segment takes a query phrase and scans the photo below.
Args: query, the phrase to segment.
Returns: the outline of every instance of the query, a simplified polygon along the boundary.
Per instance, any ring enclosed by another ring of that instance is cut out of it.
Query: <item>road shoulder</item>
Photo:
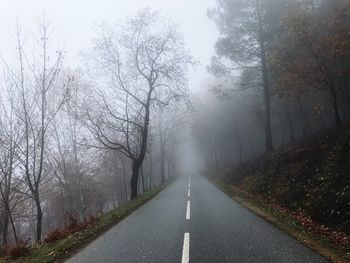
[[[4,262],[19,263],[32,263],[36,262],[45,263],[58,263],[63,262],[68,259],[102,235],[126,218],[143,205],[152,199],[175,180],[171,180],[143,194],[121,206],[107,213],[97,220],[97,222],[90,227],[82,231],[69,236],[52,244],[43,244],[33,248],[30,255],[15,260],[9,261],[5,260],[5,261],[0,260],[0,263]]]
[[[287,214],[282,213],[263,203],[247,193],[243,193],[233,186],[212,177],[208,177],[209,181],[216,186],[227,195],[243,206],[255,213],[255,214],[269,222],[290,236],[294,238],[331,262],[338,263],[346,263],[350,262],[350,248],[336,246],[321,236],[314,233],[311,233]]]

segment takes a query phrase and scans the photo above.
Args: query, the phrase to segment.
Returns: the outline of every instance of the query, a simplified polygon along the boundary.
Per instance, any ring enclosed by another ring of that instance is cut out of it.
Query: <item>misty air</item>
[[[0,12],[0,263],[249,263],[345,263],[350,261],[350,0],[139,0],[123,1],[103,0],[75,1],[61,0],[1,0]]]

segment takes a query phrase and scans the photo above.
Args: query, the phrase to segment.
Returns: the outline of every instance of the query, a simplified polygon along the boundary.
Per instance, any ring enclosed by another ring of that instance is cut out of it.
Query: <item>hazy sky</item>
[[[36,26],[39,18],[45,13],[52,23],[54,29],[56,41],[64,45],[67,52],[66,60],[66,64],[73,65],[78,64],[78,54],[80,50],[85,49],[91,46],[91,41],[95,34],[95,25],[104,22],[110,24],[116,23],[129,15],[133,14],[138,10],[145,7],[151,7],[152,9],[161,11],[164,15],[172,17],[179,24],[184,35],[188,46],[191,50],[192,54],[200,59],[202,65],[195,70],[191,70],[190,75],[190,85],[192,90],[197,91],[200,85],[209,75],[206,71],[206,67],[214,51],[213,47],[218,35],[214,22],[207,18],[206,9],[215,6],[215,0],[0,0],[0,31],[1,35],[0,48],[0,54],[4,56],[10,52],[14,52],[14,40],[13,35],[16,25],[16,18],[20,23],[28,38],[35,32]]]

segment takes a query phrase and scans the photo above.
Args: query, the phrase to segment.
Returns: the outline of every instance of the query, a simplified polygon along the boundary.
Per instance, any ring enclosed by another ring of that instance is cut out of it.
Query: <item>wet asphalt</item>
[[[66,263],[129,263],[147,262],[156,263],[181,263],[184,239],[184,233],[189,233],[189,259],[191,263],[241,263],[258,262],[295,263],[321,263],[328,262],[294,239],[283,233],[272,225],[241,206],[200,175],[191,175],[190,196],[188,198],[189,176],[182,176],[170,185],[154,198],[71,258]],[[190,219],[186,220],[187,200],[190,200]]]

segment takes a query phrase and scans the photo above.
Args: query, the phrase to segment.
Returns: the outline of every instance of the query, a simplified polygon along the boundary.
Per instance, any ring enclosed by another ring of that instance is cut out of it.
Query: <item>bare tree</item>
[[[66,213],[72,215],[76,216],[82,219],[86,219],[86,215],[87,207],[82,185],[84,181],[84,175],[88,166],[86,164],[83,157],[83,151],[86,156],[87,148],[83,147],[79,144],[80,138],[79,134],[83,133],[82,128],[77,119],[77,102],[81,86],[83,86],[81,78],[79,76],[81,72],[70,72],[66,75],[75,76],[70,78],[70,99],[62,108],[58,117],[53,123],[53,142],[50,148],[50,159],[52,163],[55,176],[63,193],[67,196],[69,203]],[[62,85],[66,81],[63,78]]]
[[[193,62],[175,25],[147,9],[143,9],[134,17],[130,19],[118,30],[102,27],[102,37],[96,40],[95,46],[88,54],[94,67],[103,78],[98,78],[94,75],[93,91],[89,91],[84,108],[83,121],[92,134],[92,139],[98,142],[98,147],[119,151],[132,160],[131,199],[137,196],[139,172],[145,157],[147,145],[151,112],[154,103],[166,105],[187,95],[187,66]],[[107,81],[103,81],[107,75]]]
[[[165,109],[163,105],[159,105],[157,113],[158,126],[157,129],[157,136],[159,139],[160,168],[161,173],[161,180],[162,182],[166,181],[166,170],[165,172],[166,161],[168,162],[168,166],[172,171],[175,167],[175,162],[176,154],[173,152],[176,144],[178,144],[178,139],[176,135],[181,126],[184,126],[185,122],[185,117],[187,113],[186,107],[180,107],[185,105],[177,106],[179,105],[173,105],[176,107],[169,107]],[[168,172],[168,178],[170,175]]]
[[[52,121],[63,104],[68,94],[65,86],[59,90],[61,96],[52,96],[55,89],[56,79],[61,70],[64,53],[61,51],[56,52],[56,59],[53,60],[50,56],[48,47],[50,35],[49,28],[49,24],[44,18],[38,27],[39,31],[37,42],[39,48],[35,50],[32,61],[25,53],[21,31],[18,27],[17,32],[18,69],[9,69],[13,79],[13,83],[18,95],[18,104],[14,106],[22,128],[23,142],[20,146],[20,153],[21,169],[23,172],[24,180],[29,190],[28,195],[34,201],[36,209],[36,241],[41,240],[42,230],[42,219],[43,215],[41,201],[41,194],[40,190],[46,176],[49,174],[50,170],[45,168],[46,162],[46,150],[50,134],[49,131]]]
[[[263,119],[265,139],[265,148],[267,152],[273,149],[273,145],[271,117],[271,94],[272,80],[267,65],[267,58],[271,49],[272,36],[278,31],[279,19],[277,15],[279,10],[282,10],[286,6],[288,1],[284,0],[270,0],[266,1],[258,0],[217,0],[218,7],[208,11],[209,17],[213,19],[218,26],[221,35],[216,44],[216,54],[213,58],[209,70],[219,77],[223,76],[235,79],[237,79],[237,73],[242,73],[239,85],[242,89],[254,88],[260,90],[263,100]]]
[[[18,190],[21,184],[21,183],[14,173],[18,165],[18,147],[21,139],[20,130],[20,124],[17,118],[16,118],[13,106],[14,102],[14,94],[11,88],[11,83],[5,92],[3,92],[3,100],[1,104],[0,131],[0,188],[1,200],[3,205],[2,220],[2,243],[7,246],[8,242],[9,226],[11,224],[15,241],[18,246],[18,238],[15,225],[14,223],[13,212],[19,200]],[[5,82],[9,84],[9,81]]]

